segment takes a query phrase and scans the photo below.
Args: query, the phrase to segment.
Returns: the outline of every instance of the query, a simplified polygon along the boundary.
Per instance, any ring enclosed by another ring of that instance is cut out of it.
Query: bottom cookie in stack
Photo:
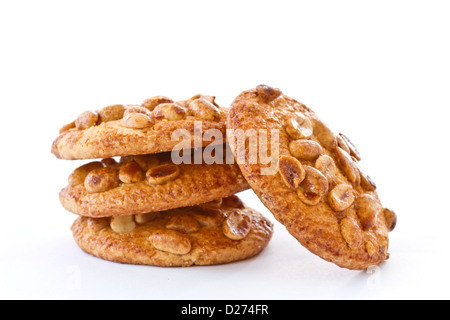
[[[212,265],[223,264],[246,259],[259,254],[268,244],[272,236],[273,226],[271,222],[258,212],[245,206],[236,195],[220,200],[201,205],[145,214],[98,218],[93,218],[80,216],[74,223],[72,227],[73,236],[76,242],[82,250],[94,256],[107,260],[120,263],[159,266],[164,267],[184,267],[196,265]]]

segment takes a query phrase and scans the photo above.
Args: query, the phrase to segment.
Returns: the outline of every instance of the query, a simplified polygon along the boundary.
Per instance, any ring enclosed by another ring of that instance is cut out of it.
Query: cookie
[[[112,218],[97,218],[79,217],[72,226],[73,235],[76,242],[82,250],[94,256],[107,260],[120,263],[158,266],[165,267],[184,267],[196,265],[214,265],[228,263],[253,257],[262,251],[268,244],[271,238],[273,230],[272,223],[255,210],[243,206],[236,196],[206,205],[145,214],[133,216],[124,216]]]
[[[118,156],[137,155],[165,152],[188,147],[202,147],[212,144],[223,144],[225,140],[227,110],[219,107],[215,102],[215,97],[211,96],[197,95],[190,99],[176,102],[166,97],[159,96],[147,99],[140,105],[111,105],[97,111],[85,111],[73,122],[61,128],[59,137],[53,142],[51,151],[57,158],[69,160],[107,158]],[[212,137],[204,133],[209,130],[212,132]],[[183,131],[179,135],[176,130]]]
[[[313,253],[326,260],[348,269],[365,269],[370,266],[377,265],[389,258],[388,249],[388,234],[395,226],[397,217],[394,212],[383,207],[376,192],[376,185],[362,169],[359,162],[360,154],[351,141],[344,134],[336,134],[309,108],[293,99],[282,94],[281,90],[262,85],[254,89],[241,93],[232,104],[227,122],[230,130],[228,140],[244,176],[264,204],[298,241]],[[267,149],[267,155],[271,162],[253,161],[252,147],[257,146],[259,151]],[[259,132],[259,138],[267,131],[267,139],[254,139],[255,132]]]
[[[207,164],[208,158],[204,157],[201,165],[193,162],[197,156],[207,156],[204,149],[199,149],[191,154],[191,163],[174,164],[170,153],[122,157],[119,162],[111,158],[88,163],[74,170],[69,177],[69,185],[60,192],[60,200],[64,208],[76,214],[92,217],[101,217],[139,214],[195,205],[223,198],[245,190],[249,187],[236,164],[221,164],[217,163]],[[216,159],[221,159],[222,155]]]

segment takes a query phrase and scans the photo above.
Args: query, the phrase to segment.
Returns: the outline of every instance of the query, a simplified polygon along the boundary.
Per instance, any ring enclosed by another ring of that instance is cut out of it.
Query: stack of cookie
[[[81,114],[77,120],[63,127],[51,150],[60,159],[104,158],[77,168],[69,178],[69,186],[61,191],[60,200],[65,208],[81,216],[72,227],[75,239],[82,249],[96,256],[117,262],[166,266],[182,266],[227,263],[255,255],[265,248],[272,236],[272,224],[260,214],[242,204],[235,194],[250,187],[279,222],[306,248],[323,259],[344,268],[361,270],[388,260],[389,232],[395,228],[397,218],[394,212],[383,207],[376,191],[376,185],[361,168],[359,152],[347,136],[335,133],[309,108],[272,87],[262,85],[239,94],[228,110],[220,108],[213,97],[198,95],[188,100],[175,102],[165,97],[154,97],[137,106],[113,105],[96,112],[90,111]],[[223,150],[228,142],[237,164],[226,162]],[[212,155],[211,146],[215,147],[214,161],[199,162],[204,157],[203,147]],[[174,161],[174,153],[181,149],[185,162]]]
[[[69,175],[68,185],[60,193],[60,200],[64,208],[80,216],[71,227],[75,240],[82,250],[103,259],[123,263],[162,266],[183,266],[221,264],[253,257],[266,247],[272,236],[272,223],[255,210],[244,206],[235,194],[250,188],[236,164],[227,164],[223,161],[208,162],[203,159],[203,147],[213,146],[216,151],[225,149],[225,140],[227,110],[219,107],[212,96],[196,95],[190,99],[175,102],[168,98],[159,96],[148,99],[139,105],[111,105],[97,111],[85,111],[73,122],[64,126],[52,146],[52,151],[58,158],[70,160],[100,159],[80,166]],[[213,142],[202,133],[212,130],[219,136]],[[182,144],[173,134],[181,132],[184,139]],[[173,161],[175,154],[182,155],[183,161]],[[214,158],[225,157],[225,152],[217,152]]]

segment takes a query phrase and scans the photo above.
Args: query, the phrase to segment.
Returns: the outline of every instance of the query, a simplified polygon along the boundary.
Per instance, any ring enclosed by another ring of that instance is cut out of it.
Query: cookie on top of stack
[[[225,159],[216,163],[192,161],[176,163],[172,160],[172,152],[181,146],[180,142],[173,138],[173,133],[180,129],[187,133],[189,150],[192,158],[203,160],[202,147],[216,145],[216,149],[225,148],[226,118],[229,111],[218,106],[213,96],[196,95],[190,99],[176,102],[166,97],[159,96],[148,99],[139,105],[111,105],[97,111],[85,111],[73,122],[62,127],[59,136],[52,145],[52,152],[57,158],[69,160],[98,159],[76,168],[69,177],[69,185],[60,192],[60,201],[64,208],[80,216],[72,226],[74,239],[82,250],[99,258],[122,263],[162,266],[186,266],[219,264],[246,259],[260,253],[271,239],[273,227],[270,221],[254,210],[245,206],[235,194],[250,188],[236,164],[226,164]],[[202,133],[212,128],[224,137],[213,142]],[[220,155],[225,158],[225,151]]]

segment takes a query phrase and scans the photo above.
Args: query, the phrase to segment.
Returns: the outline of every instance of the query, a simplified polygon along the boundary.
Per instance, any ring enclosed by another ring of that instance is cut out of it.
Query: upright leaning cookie
[[[190,163],[173,164],[170,152],[150,155],[130,156],[122,158],[119,163],[110,158],[86,164],[74,170],[69,177],[69,185],[60,192],[60,200],[64,208],[76,214],[92,217],[105,217],[138,214],[195,205],[223,198],[245,190],[249,187],[237,164],[204,163],[200,164]],[[205,156],[204,150],[200,149],[192,153],[191,158],[193,162],[197,155]]]
[[[228,128],[234,131],[229,136],[229,142],[244,176],[264,204],[298,241],[313,253],[328,261],[349,269],[364,269],[370,266],[379,264],[388,258],[388,232],[394,229],[397,217],[393,211],[383,208],[378,197],[375,184],[362,170],[359,164],[360,156],[356,148],[345,135],[333,133],[318,117],[313,111],[297,101],[282,94],[280,90],[261,85],[255,89],[243,92],[233,102],[228,119]],[[270,164],[252,161],[255,157],[251,150],[264,150],[266,147],[275,162],[275,171],[269,172]],[[267,133],[268,139],[253,139],[253,143],[248,143],[252,135],[260,130]],[[277,132],[280,140],[276,139]]]
[[[171,151],[176,148],[194,147],[201,147],[216,143],[224,144],[225,138],[227,110],[219,107],[215,102],[215,97],[211,96],[197,95],[190,99],[176,102],[166,97],[158,96],[146,100],[140,105],[111,105],[97,111],[85,111],[73,122],[61,128],[59,137],[52,143],[52,152],[57,158],[70,160],[106,158],[122,156],[147,154]],[[183,139],[184,146],[180,147],[180,135],[187,138]],[[203,134],[210,129],[211,135]]]
[[[237,197],[230,197],[208,205],[173,210],[165,212],[112,218],[95,218],[79,217],[72,226],[74,238],[81,249],[90,254],[103,259],[121,263],[149,265],[167,267],[222,264],[249,258],[261,252],[267,245],[271,239],[273,226],[271,222],[254,210],[244,207]]]

